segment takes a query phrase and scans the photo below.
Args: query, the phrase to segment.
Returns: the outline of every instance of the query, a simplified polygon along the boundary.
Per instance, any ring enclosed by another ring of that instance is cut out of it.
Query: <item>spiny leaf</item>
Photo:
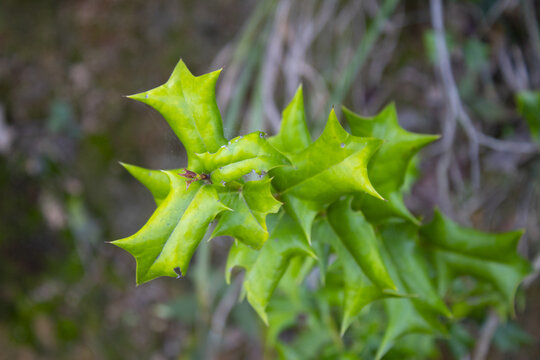
[[[235,241],[232,245],[229,251],[225,268],[225,276],[227,284],[230,284],[231,273],[234,267],[241,267],[245,269],[251,268],[258,256],[258,251],[255,250],[242,243]]]
[[[268,139],[272,146],[273,146],[281,152],[285,154],[295,154],[307,148],[312,142],[307,126],[305,116],[303,94],[302,86],[299,86],[294,97],[283,112],[280,130],[278,134]]]
[[[343,316],[340,333],[342,336],[355,318],[366,305],[374,301],[385,298],[399,296],[398,294],[383,290],[379,287],[373,284],[371,280],[367,277],[347,247],[326,219],[320,219],[314,225],[314,238],[318,243],[322,242],[330,245],[336,253],[337,259],[333,266],[339,266],[343,277],[343,285],[344,297],[342,306],[343,308]],[[320,259],[324,254],[317,254]],[[363,247],[363,244],[358,244],[359,248]],[[320,247],[315,248],[320,249]]]
[[[220,70],[200,76],[193,76],[181,59],[166,83],[152,90],[134,95],[129,97],[151,106],[162,114],[186,149],[188,157],[188,168],[193,171],[200,172],[201,168],[193,159],[194,153],[214,152],[227,142],[223,134],[221,118],[215,97],[215,90],[216,82],[221,71]]]
[[[178,269],[182,275],[186,274],[190,260],[199,243],[203,237],[209,224],[218,213],[229,209],[220,202],[216,191],[214,187],[197,182],[193,183],[187,188],[185,179],[176,173],[168,171],[164,173],[169,177],[171,190],[167,196],[144,226],[135,234],[127,238],[117,240],[112,243],[131,253],[137,261],[137,285],[161,276],[169,276],[176,277]]]
[[[335,201],[328,209],[328,220],[344,246],[371,281],[376,285],[382,289],[388,289],[395,290],[397,289],[392,280],[381,257],[378,242],[372,227],[365,219],[362,213],[351,210],[351,197]]]
[[[403,336],[415,333],[420,334],[428,334],[443,335],[447,333],[445,325],[441,323],[434,312],[429,310],[423,303],[414,298],[403,298],[399,299],[387,299],[383,300],[384,306],[388,317],[388,321],[383,338],[380,344],[376,355],[376,359],[381,359],[384,355],[394,344],[399,339]],[[388,269],[397,286],[402,289],[406,288],[400,277],[400,270],[395,266],[384,246],[381,250],[381,254]]]
[[[356,114],[345,108],[343,110],[351,129],[352,134],[356,136],[367,137],[374,137],[386,140],[379,150],[374,156],[368,168],[371,181],[382,192],[388,192],[400,189],[404,181],[407,167],[413,155],[422,148],[440,137],[436,135],[426,135],[413,133],[405,130],[399,125],[395,105],[392,103],[387,106],[378,114],[374,117],[363,117]]]
[[[381,144],[381,140],[370,138],[361,138],[353,136],[346,132],[339,123],[334,111],[332,110],[325,128],[320,137],[312,144],[300,153],[290,156],[293,166],[278,168],[273,170],[274,185],[280,193],[295,196],[299,198],[326,204],[345,194],[357,192],[365,192],[373,196],[381,198],[369,181],[367,170],[368,161]]]
[[[413,304],[413,300],[404,298],[398,299],[387,299],[383,300],[388,319],[388,321],[382,341],[381,341],[375,358],[379,360],[390,350],[397,340],[403,336],[415,333],[420,334],[445,334],[446,330],[438,322],[438,320],[429,313],[423,314]]]
[[[351,129],[352,134],[356,136],[374,137],[386,140],[368,166],[368,171],[371,181],[379,193],[389,201],[385,203],[369,197],[358,198],[355,208],[364,209],[371,219],[380,219],[381,217],[393,215],[403,217],[413,222],[418,223],[404,205],[400,190],[403,185],[408,165],[414,155],[423,147],[437,139],[439,136],[410,133],[399,126],[397,114],[394,104],[390,104],[374,117],[362,117],[345,108],[343,110]]]
[[[254,171],[258,173],[265,172],[277,167],[290,164],[287,158],[272,147],[264,137],[264,132],[255,132],[250,134],[232,139],[227,145],[223,145],[217,152],[213,153],[208,152],[194,155],[205,171],[209,173],[211,178],[214,183],[224,183],[238,179],[244,175]]]
[[[289,264],[289,260],[296,255],[306,255],[316,257],[312,250],[307,246],[303,240],[304,235],[297,223],[284,212],[280,212],[277,223],[273,229],[270,237],[261,250],[253,266],[247,271],[247,275],[244,283],[247,294],[248,301],[257,312],[263,321],[268,325],[268,321],[265,309],[279,281],[285,272]]]
[[[268,237],[268,232],[265,219],[269,213],[277,213],[282,204],[274,198],[271,193],[271,179],[266,178],[258,181],[247,181],[240,190],[225,188],[219,190],[219,197],[224,204],[233,211],[223,213],[220,218],[213,232],[212,237],[227,235],[235,238],[256,249],[260,249]]]
[[[308,244],[311,244],[311,234],[312,224],[318,212],[322,210],[322,205],[314,201],[310,201],[298,198],[289,194],[284,194],[280,197],[283,201],[285,209],[288,213],[300,226],[305,235]]]
[[[169,178],[163,171],[159,170],[151,170],[121,162],[119,163],[134,177],[141,182],[144,186],[148,188],[152,194],[157,205],[159,206],[162,201],[167,197],[170,188],[169,183]],[[176,170],[169,170],[172,172],[178,172],[183,169],[178,169]]]
[[[363,192],[381,198],[370,183],[367,172],[367,164],[373,154],[381,144],[381,140],[370,138],[361,138],[353,136],[346,132],[339,123],[334,111],[332,110],[325,128],[320,137],[311,145],[299,153],[288,155],[294,166],[272,169],[271,174],[274,178],[273,184],[280,193],[284,201],[286,210],[300,225],[309,243],[311,239],[311,225],[317,213],[336,198],[345,194]]]
[[[303,289],[302,284],[317,264],[318,260],[311,256],[299,255],[293,258],[289,261],[289,265],[285,273],[278,284],[278,289],[287,296],[291,303],[295,301],[300,297],[300,293]],[[314,250],[313,253],[317,254]]]
[[[404,285],[407,292],[415,295],[417,300],[430,307],[444,316],[448,317],[452,317],[450,312],[438,294],[429,277],[428,270],[428,266],[426,261],[419,251],[418,234],[417,236],[418,228],[410,223],[403,223],[394,222],[385,224],[382,228],[381,233],[383,241],[393,263],[398,271],[399,277]]]
[[[332,110],[322,135],[312,143],[306,124],[301,86],[283,113],[283,120],[278,134],[268,139],[258,132],[226,142],[214,93],[219,71],[196,77],[180,61],[167,83],[155,89],[132,97],[152,106],[162,113],[187,150],[190,168],[160,172],[123,164],[128,171],[150,189],[159,207],[145,225],[136,235],[113,242],[131,253],[137,261],[137,284],[165,275],[185,274],[192,256],[212,220],[219,218],[213,236],[229,235],[237,239],[230,250],[226,267],[226,280],[230,283],[231,269],[236,266],[245,268],[244,294],[261,318],[268,324],[266,309],[277,286],[278,291],[269,308],[275,319],[269,332],[273,344],[294,353],[300,358],[334,358],[352,356],[352,347],[337,349],[330,340],[342,344],[333,316],[332,305],[342,308],[341,335],[368,303],[383,300],[388,316],[388,326],[376,355],[380,359],[397,340],[410,333],[444,334],[446,329],[443,317],[451,315],[441,297],[446,294],[447,284],[458,275],[472,275],[485,282],[478,282],[476,292],[499,307],[503,302],[511,307],[516,287],[530,267],[515,251],[521,233],[485,234],[460,227],[437,213],[431,223],[421,227],[418,238],[419,221],[406,209],[403,199],[407,171],[418,150],[438,137],[410,133],[399,127],[395,107],[390,105],[374,118],[365,118],[344,110],[353,135],[345,131]],[[277,334],[285,327],[296,322],[299,312],[309,315],[292,346],[276,343]],[[273,179],[247,182],[241,177],[253,171],[260,173],[269,171]],[[436,269],[438,276],[432,285],[429,265]],[[321,283],[314,284],[312,275],[316,271],[320,272]],[[410,222],[402,223],[390,218],[398,216]],[[525,117],[532,113],[521,105]],[[272,196],[273,189],[284,206]],[[394,289],[404,290],[408,294],[399,294]],[[469,292],[461,296],[469,300]],[[313,222],[313,248],[311,241]]]
[[[516,248],[523,231],[517,231],[495,234],[484,233],[473,229],[461,227],[436,210],[432,221],[420,229],[420,235],[428,249],[436,258],[441,280],[453,274],[458,275],[472,275],[493,285],[498,292],[503,296],[511,313],[515,312],[513,303],[515,293],[519,284],[530,271],[530,265],[516,253]]]
[[[303,94],[302,86],[299,86],[294,97],[282,113],[282,120],[278,134],[268,139],[271,145],[277,149],[282,153],[289,156],[300,152],[307,148],[312,142],[307,126],[305,116]],[[319,204],[300,199],[285,193],[282,197],[287,212],[298,222],[305,234],[308,243],[311,243],[311,225],[320,208]]]

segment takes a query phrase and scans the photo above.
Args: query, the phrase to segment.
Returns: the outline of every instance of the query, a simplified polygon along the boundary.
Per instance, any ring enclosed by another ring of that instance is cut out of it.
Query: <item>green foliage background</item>
[[[239,283],[226,288],[222,275],[229,244],[214,242],[201,248],[187,279],[160,279],[135,289],[133,279],[135,265],[130,258],[103,242],[134,233],[149,218],[154,201],[117,165],[118,160],[160,168],[177,168],[186,162],[174,134],[156,113],[121,99],[122,95],[163,83],[181,56],[196,75],[224,66],[223,78],[217,84],[226,138],[259,130],[273,134],[277,132],[276,119],[302,81],[310,130],[316,139],[321,132],[332,104],[342,104],[363,114],[375,115],[390,101],[396,102],[402,127],[420,133],[445,133],[451,111],[436,66],[437,50],[427,2],[306,2],[270,1],[256,2],[179,2],[99,1],[95,2],[35,1],[30,3],[10,0],[0,3],[0,118],[1,255],[0,342],[8,358],[174,358],[181,357],[256,358],[264,353],[261,325],[248,305],[233,306]],[[459,1],[444,3],[447,44],[458,92],[476,128],[503,144],[483,140],[478,156],[482,186],[474,185],[470,138],[460,124],[450,147],[439,145],[428,148],[411,173],[423,173],[405,200],[413,214],[428,217],[434,204],[460,223],[491,232],[526,228],[519,252],[534,262],[538,253],[538,158],[528,145],[537,137],[531,92],[539,88],[538,39],[533,30],[537,6],[530,1],[502,6],[500,1]],[[538,358],[538,280],[533,280],[517,298],[517,319],[494,330],[489,358]],[[480,308],[494,299],[478,297],[451,310],[467,317],[462,327],[450,328],[451,339],[438,343],[442,357],[461,356],[474,351],[474,341],[491,318]],[[373,352],[379,340],[369,338],[380,329],[382,312],[375,309],[353,333],[366,338]],[[297,339],[293,328],[280,336],[306,350],[322,335],[312,331]],[[431,348],[414,336],[401,342],[403,352]],[[296,321],[297,327],[329,327],[328,309],[319,309],[323,326]],[[472,289],[466,284],[454,284],[456,296],[466,298]],[[439,164],[449,162],[449,171],[441,175]]]

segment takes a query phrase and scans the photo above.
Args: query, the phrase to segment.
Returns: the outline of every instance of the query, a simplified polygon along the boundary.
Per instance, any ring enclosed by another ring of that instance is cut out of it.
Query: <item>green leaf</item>
[[[314,237],[315,241],[328,244],[336,251],[337,259],[333,266],[339,266],[342,272],[344,297],[343,300],[343,318],[341,324],[340,334],[343,335],[354,319],[366,305],[374,301],[389,297],[400,296],[396,293],[382,290],[379,286],[374,285],[372,281],[364,273],[355,258],[346,246],[344,241],[337,234],[328,221],[321,219],[314,224]],[[364,244],[358,244],[357,248],[361,248]],[[318,254],[319,259],[324,255]]]
[[[240,267],[246,269],[246,270],[252,267],[256,260],[259,252],[255,250],[240,242],[235,241],[232,245],[229,251],[225,268],[225,276],[227,284],[230,284],[230,279],[232,270],[236,267]]]
[[[288,154],[293,166],[273,169],[270,174],[274,177],[273,185],[280,192],[287,211],[300,225],[309,243],[311,239],[311,226],[316,214],[328,204],[340,196],[353,193],[364,192],[376,197],[380,197],[371,184],[367,172],[367,164],[373,154],[381,144],[381,140],[370,138],[361,138],[353,136],[346,132],[340,124],[333,110],[332,110],[325,128],[320,137],[311,145],[297,154]]]
[[[121,162],[119,163],[134,177],[141,182],[144,186],[148,188],[152,194],[157,205],[159,206],[162,201],[166,198],[168,194],[170,189],[169,182],[169,178],[163,171],[159,170],[151,170]],[[172,172],[179,172],[183,169],[177,169],[175,170],[169,170]]]
[[[296,255],[305,255],[316,257],[312,250],[308,247],[303,239],[304,235],[298,224],[284,212],[279,212],[277,223],[273,229],[270,237],[261,250],[253,266],[247,270],[247,275],[244,284],[247,294],[247,298],[249,302],[259,315],[264,322],[268,325],[268,321],[265,309],[275,289],[286,270],[289,264],[289,260]]]
[[[394,345],[396,341],[404,336],[415,333],[420,334],[438,335],[447,333],[447,329],[439,320],[434,312],[429,310],[424,303],[414,298],[401,298],[399,299],[387,299],[383,300],[384,305],[388,320],[384,335],[381,341],[376,355],[376,359],[381,359]],[[400,270],[394,263],[384,247],[382,247],[381,253],[388,270],[397,286],[402,290],[408,287],[401,281]],[[389,243],[387,247],[390,247],[394,245]]]
[[[274,168],[290,164],[286,157],[273,148],[264,137],[264,132],[255,132],[250,134],[232,139],[227,145],[223,145],[217,152],[213,153],[208,152],[194,155],[196,160],[201,164],[205,172],[209,173],[212,181],[215,183],[224,183],[236,180],[251,172],[261,173],[263,171],[268,171]]]
[[[186,148],[189,168],[163,172],[122,164],[133,176],[150,189],[158,207],[146,224],[133,236],[112,242],[133,255],[137,262],[137,284],[162,276],[186,275],[191,258],[212,221],[218,220],[212,236],[228,235],[236,239],[228,254],[225,277],[229,284],[233,267],[243,267],[246,272],[242,293],[266,324],[270,315],[269,343],[280,348],[284,357],[328,359],[373,356],[384,316],[375,303],[380,300],[386,309],[388,325],[376,355],[380,359],[399,341],[397,348],[388,357],[422,356],[438,336],[447,332],[446,326],[451,315],[443,298],[458,316],[489,306],[512,308],[516,288],[531,267],[517,255],[516,249],[521,233],[488,234],[460,227],[436,212],[433,222],[423,226],[406,208],[402,196],[410,187],[419,150],[438,137],[411,133],[399,127],[395,107],[391,104],[373,118],[362,117],[344,109],[352,134],[344,130],[332,109],[322,135],[313,143],[307,128],[301,87],[284,111],[280,132],[267,140],[259,131],[226,141],[215,99],[215,87],[219,71],[196,77],[180,61],[167,83],[153,90],[132,96],[161,112]],[[534,137],[539,138],[540,125],[536,122],[540,94],[517,94],[520,111],[528,120]],[[341,340],[335,314],[342,314],[341,336],[356,318],[362,316],[361,326],[351,326],[348,338]],[[269,172],[271,176],[254,182],[242,178],[252,172]],[[278,339],[279,333],[290,327],[295,338],[285,344]],[[458,279],[462,275],[475,277],[478,281]],[[427,339],[423,350],[417,339]],[[416,334],[406,345],[407,334]]]
[[[532,137],[536,142],[540,144],[540,91],[521,91],[516,94],[516,99],[518,112],[524,117],[527,122]]]
[[[225,206],[233,210],[221,215],[212,235],[212,237],[227,235],[235,238],[256,249],[260,249],[268,237],[268,232],[266,224],[266,216],[271,213],[277,213],[282,204],[272,196],[270,180],[272,179],[267,178],[257,181],[247,181],[240,190],[225,188],[219,191],[219,197]]]
[[[137,261],[137,285],[161,276],[170,276],[185,275],[192,256],[205,233],[209,224],[219,212],[229,209],[219,201],[218,195],[214,187],[196,182],[187,187],[185,178],[174,172],[165,172],[169,179],[171,188],[170,192],[144,226],[135,234],[127,238],[117,240],[112,243],[131,253]]]
[[[419,223],[407,209],[403,202],[402,195],[400,191],[404,183],[408,165],[415,154],[424,146],[439,138],[439,136],[418,134],[409,132],[400,127],[397,118],[397,114],[394,104],[390,104],[374,117],[362,117],[345,108],[343,110],[351,129],[352,134],[356,136],[374,137],[386,140],[368,166],[368,172],[373,185],[382,196],[389,201],[384,203],[371,197],[359,197],[354,204],[354,208],[363,209],[371,221],[378,221],[389,216],[397,216],[405,218],[414,223]]]
[[[194,153],[215,152],[226,143],[223,133],[221,118],[215,97],[215,85],[221,70],[194,77],[181,59],[166,83],[152,90],[134,95],[129,97],[151,106],[162,114],[186,149],[188,157],[188,169],[199,173],[201,169],[193,158]]]
[[[284,275],[280,281],[278,288],[286,294],[291,301],[297,297],[302,288],[302,284],[316,265],[318,260],[311,256],[300,255],[293,258],[289,261],[289,265]],[[312,252],[316,255],[315,251]]]
[[[397,289],[385,266],[380,254],[380,246],[371,225],[367,222],[361,212],[356,212],[351,209],[351,197],[335,201],[328,209],[328,217],[330,224],[344,246],[370,280],[376,285],[382,289],[396,290]]]
[[[381,198],[369,181],[367,170],[367,164],[373,154],[383,142],[373,138],[361,138],[348,134],[339,123],[334,111],[332,110],[325,128],[320,137],[307,148],[299,153],[289,156],[293,165],[274,169],[270,175],[275,176],[273,183],[276,189],[282,194],[287,194],[310,201],[315,201],[322,204],[327,204],[342,195],[358,192],[365,192],[377,198]]]
[[[428,265],[425,259],[419,251],[418,228],[410,223],[402,223],[392,222],[384,225],[381,231],[382,238],[388,252],[393,263],[398,271],[399,277],[404,285],[407,292],[415,295],[417,300],[423,303],[422,306],[426,306],[446,317],[452,317],[452,315],[438,294],[430,279]]]
[[[311,138],[306,124],[304,106],[303,93],[302,86],[299,86],[294,97],[282,113],[282,121],[280,126],[280,130],[278,134],[268,139],[272,146],[273,146],[281,152],[285,154],[295,154],[303,150],[311,144]]]
[[[322,205],[314,201],[307,201],[285,193],[281,198],[284,204],[284,207],[287,212],[300,226],[308,243],[311,244],[311,234],[312,224],[318,212],[322,210]]]
[[[404,298],[398,299],[387,299],[383,300],[387,314],[388,321],[384,335],[381,341],[375,359],[380,359],[392,348],[397,340],[404,336],[415,333],[422,334],[433,334],[446,333],[445,329],[440,325],[437,326],[437,319],[427,314],[423,314],[419,311],[419,307],[414,306],[412,300]]]
[[[449,219],[443,216],[439,211],[435,211],[433,221],[421,227],[420,232],[421,238],[436,260],[439,271],[439,277],[443,282],[446,277],[454,275],[472,275],[493,285],[496,290],[502,295],[511,313],[514,313],[514,296],[518,286],[523,279],[530,271],[530,265],[516,253],[517,246],[523,231],[517,231],[495,234],[484,233],[473,229],[461,227]]]

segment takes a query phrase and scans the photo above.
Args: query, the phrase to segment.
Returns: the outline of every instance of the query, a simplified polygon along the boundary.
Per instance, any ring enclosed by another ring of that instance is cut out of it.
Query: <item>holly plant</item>
[[[150,170],[122,163],[130,173],[151,191],[158,209],[135,235],[112,242],[134,256],[137,264],[136,283],[141,284],[162,276],[179,277],[188,274],[190,259],[210,228],[210,238],[231,237],[235,239],[228,255],[225,276],[229,283],[235,267],[244,268],[243,295],[267,327],[267,340],[282,358],[380,358],[392,355],[392,350],[406,344],[405,338],[415,336],[417,355],[422,336],[431,338],[447,336],[459,319],[467,315],[477,299],[485,299],[480,305],[494,307],[502,317],[513,312],[516,289],[529,270],[529,264],[515,252],[522,231],[490,234],[459,226],[437,210],[431,221],[425,224],[407,209],[403,200],[414,159],[419,150],[436,140],[439,136],[410,133],[399,126],[394,104],[389,105],[374,117],[363,117],[347,109],[343,110],[350,131],[345,130],[332,109],[321,137],[313,141],[307,127],[301,86],[284,111],[279,132],[271,137],[260,131],[226,140],[215,96],[215,87],[220,71],[194,77],[181,60],[168,81],[155,89],[131,96],[159,111],[185,147],[187,154],[187,167],[169,170]],[[279,335],[291,328],[296,335],[291,341]],[[372,313],[380,317],[375,324],[365,315]],[[354,336],[347,338],[347,331],[353,331]],[[311,345],[302,347],[308,337]]]

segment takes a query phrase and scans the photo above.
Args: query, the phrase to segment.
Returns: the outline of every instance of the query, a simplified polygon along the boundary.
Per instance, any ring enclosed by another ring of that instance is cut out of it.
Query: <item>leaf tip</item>
[[[149,98],[149,91],[139,93],[130,95],[123,96],[125,97],[134,100],[139,101],[145,103],[147,103]]]

